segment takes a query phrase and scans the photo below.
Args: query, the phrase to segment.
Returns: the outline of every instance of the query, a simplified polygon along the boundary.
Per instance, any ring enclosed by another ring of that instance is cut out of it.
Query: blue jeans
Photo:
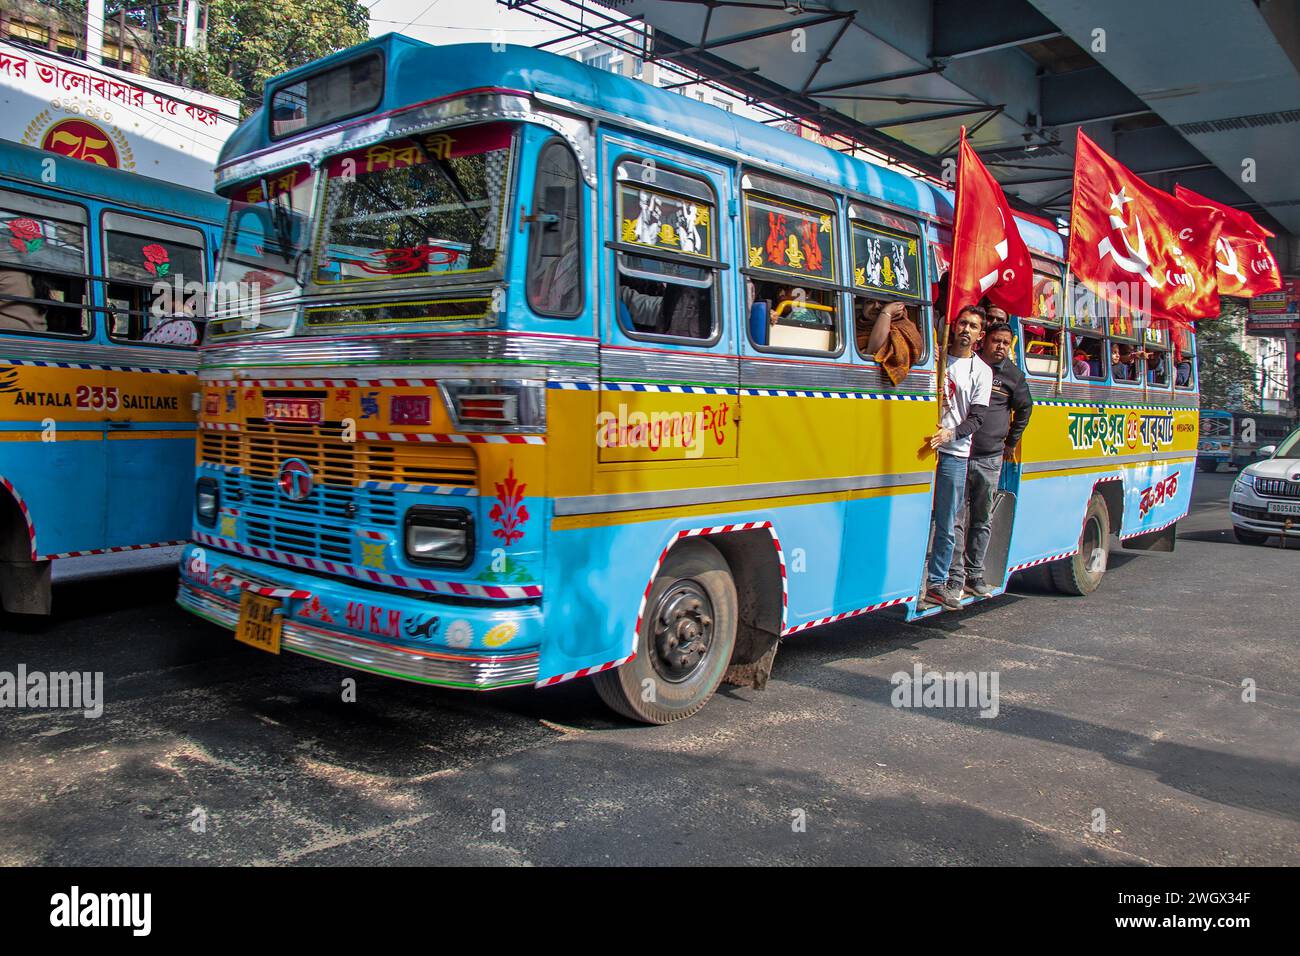
[[[936,484],[934,498],[934,530],[932,550],[928,570],[928,587],[943,587],[947,585],[955,544],[955,522],[964,502],[968,459],[942,453],[937,453]]]

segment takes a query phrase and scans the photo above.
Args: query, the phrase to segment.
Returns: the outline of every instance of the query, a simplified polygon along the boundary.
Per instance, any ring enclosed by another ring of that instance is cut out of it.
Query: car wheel
[[[1239,543],[1250,545],[1263,545],[1266,541],[1269,535],[1250,531],[1234,526],[1233,530],[1234,536]]]

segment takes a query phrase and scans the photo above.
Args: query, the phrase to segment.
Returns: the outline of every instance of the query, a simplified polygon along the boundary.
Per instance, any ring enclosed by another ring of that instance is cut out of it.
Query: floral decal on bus
[[[170,259],[168,251],[161,245],[155,243],[144,246],[141,250],[145,260],[144,265],[145,270],[152,275],[159,276],[166,276],[170,270]]]
[[[522,528],[530,516],[523,499],[527,484],[518,482],[513,475],[513,464],[511,464],[508,475],[504,482],[496,482],[497,500],[488,514],[489,519],[499,526],[492,531],[493,536],[499,538],[508,546],[525,535]]]
[[[12,235],[9,241],[10,246],[22,254],[35,252],[40,249],[44,241],[40,224],[34,220],[27,218],[15,218],[6,223]]]

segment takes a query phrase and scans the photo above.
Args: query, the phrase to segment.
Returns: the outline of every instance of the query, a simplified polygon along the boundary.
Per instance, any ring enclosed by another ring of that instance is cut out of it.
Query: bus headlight
[[[199,521],[205,525],[211,527],[215,525],[219,508],[220,494],[218,486],[214,479],[204,477],[199,479],[196,484],[195,510]]]
[[[408,510],[405,517],[404,538],[407,557],[414,563],[447,567],[464,568],[471,563],[472,555],[473,523],[470,514],[463,509],[424,507],[418,506]]]

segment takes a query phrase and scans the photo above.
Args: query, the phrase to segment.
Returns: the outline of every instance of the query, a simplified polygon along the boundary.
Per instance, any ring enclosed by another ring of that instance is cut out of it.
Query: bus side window
[[[1147,349],[1149,356],[1146,363],[1148,384],[1168,389],[1170,383],[1169,374],[1170,359],[1167,350],[1154,348],[1148,344]]]
[[[1063,297],[1060,278],[1054,274],[1053,265],[1034,259],[1033,315],[1020,317],[1024,343],[1024,371],[1030,375],[1057,378],[1060,373],[1061,351],[1064,344],[1062,331],[1063,311]]]
[[[116,340],[174,346],[194,346],[199,341],[206,316],[201,289],[206,279],[204,237],[198,230],[109,212],[105,216],[106,271],[109,278],[107,303],[110,308],[110,337]]]
[[[1194,335],[1185,330],[1179,329],[1174,332],[1179,349],[1178,357],[1174,364],[1175,386],[1180,389],[1195,389],[1193,365],[1195,352]]]
[[[1106,357],[1102,337],[1073,333],[1072,354],[1073,371],[1076,378],[1098,380],[1106,378]]]
[[[652,179],[640,175],[641,165],[631,160],[620,163],[614,188],[616,193],[615,250],[616,309],[620,324],[628,333],[700,340],[712,340],[717,333],[716,278],[721,264],[716,260],[714,230],[716,207],[710,187],[700,179],[660,168]]]
[[[529,243],[527,271],[527,297],[530,308],[538,314],[560,317],[575,317],[582,312],[584,294],[581,243],[581,182],[576,158],[563,140],[555,139],[543,145],[538,159]]]
[[[0,190],[0,331],[80,336],[90,334],[90,312],[80,307],[87,302],[86,215],[79,207]]]

